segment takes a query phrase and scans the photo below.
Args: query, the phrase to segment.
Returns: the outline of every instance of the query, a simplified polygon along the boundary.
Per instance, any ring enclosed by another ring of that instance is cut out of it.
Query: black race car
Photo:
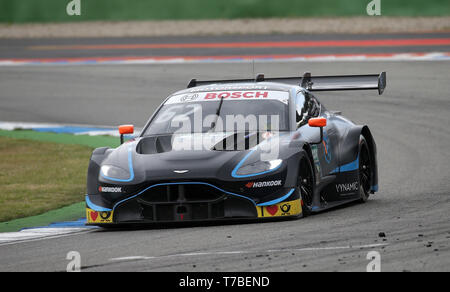
[[[93,151],[88,170],[86,203],[87,224],[107,227],[119,224],[149,223],[287,217],[300,217],[353,201],[365,202],[378,188],[376,145],[368,125],[356,125],[337,112],[328,111],[311,92],[318,91],[355,90],[377,89],[381,95],[386,87],[386,72],[377,75],[327,76],[316,77],[306,72],[302,77],[266,78],[261,73],[254,79],[202,81],[191,80],[187,88],[170,95],[148,121],[139,136],[123,143],[123,135],[133,133],[133,125],[119,126],[122,144],[117,149],[99,148]]]

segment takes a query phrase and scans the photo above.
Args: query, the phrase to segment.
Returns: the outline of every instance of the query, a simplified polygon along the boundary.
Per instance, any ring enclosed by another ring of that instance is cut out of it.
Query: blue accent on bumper
[[[134,173],[132,159],[132,148],[130,145],[128,148],[128,165],[129,169],[130,177],[129,179],[120,179],[108,177],[106,176],[100,171],[100,174],[102,177],[111,181],[122,182],[130,182],[134,180]]]
[[[233,170],[231,176],[235,178],[245,178],[257,176],[273,172],[277,170],[281,167],[283,163],[280,164],[280,165],[273,169],[266,171],[258,173],[249,174],[245,175],[238,175],[237,172],[242,166],[245,162],[255,151],[255,149],[253,149],[239,162]]]
[[[85,199],[86,203],[89,208],[95,211],[102,212],[113,211],[110,209],[106,208],[96,205],[90,201],[88,194],[87,196],[86,194]]]
[[[287,194],[282,197],[278,199],[273,200],[265,203],[259,204],[256,206],[269,206],[277,204],[281,202],[290,197],[295,190],[293,187]]]
[[[125,199],[118,202],[114,205],[113,210],[120,204],[124,202],[134,198],[140,195],[146,191],[150,189],[158,186],[177,185],[196,185],[194,184],[201,185],[206,185],[216,189],[224,193],[246,199],[250,201],[256,206],[256,203],[250,198],[241,195],[226,191],[213,185],[208,183],[198,182],[182,182],[178,183],[162,183],[153,185],[128,198]]]
[[[379,188],[378,185],[375,185],[371,187],[371,190],[375,192],[377,192]]]

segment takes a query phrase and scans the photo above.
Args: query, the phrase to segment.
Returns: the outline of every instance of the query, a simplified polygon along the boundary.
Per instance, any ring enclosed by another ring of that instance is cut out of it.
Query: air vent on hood
[[[171,135],[166,135],[168,136],[159,136],[147,137],[142,139],[137,146],[137,153],[142,154],[156,154],[160,153],[169,152],[172,150]]]

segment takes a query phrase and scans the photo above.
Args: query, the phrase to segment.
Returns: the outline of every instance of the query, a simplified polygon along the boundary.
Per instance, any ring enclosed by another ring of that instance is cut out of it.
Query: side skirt
[[[343,205],[351,203],[359,200],[359,198],[354,198],[352,199],[346,200],[333,202],[329,202],[325,204],[321,204],[321,205],[322,206],[313,208],[312,213],[318,213],[327,210]]]

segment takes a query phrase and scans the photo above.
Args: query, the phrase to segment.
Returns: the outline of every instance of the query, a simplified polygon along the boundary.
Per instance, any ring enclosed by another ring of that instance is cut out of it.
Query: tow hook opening
[[[188,212],[186,211],[188,211],[186,206],[177,206],[176,211],[177,214],[184,214]]]

